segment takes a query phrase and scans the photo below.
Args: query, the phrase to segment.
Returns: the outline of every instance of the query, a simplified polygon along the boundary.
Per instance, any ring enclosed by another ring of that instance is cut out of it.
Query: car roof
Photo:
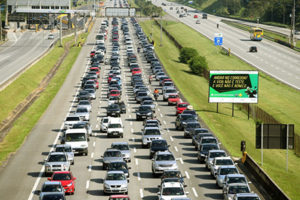
[[[149,130],[151,129],[154,130],[152,129],[159,130],[161,129],[158,127],[145,127],[144,130]],[[148,123],[147,122],[147,124],[148,124]]]
[[[213,159],[217,160],[228,159],[233,160],[228,156],[226,157],[216,157]]]
[[[209,153],[222,152],[227,153],[223,150],[209,150]]]
[[[227,185],[229,186],[227,187],[234,186],[245,186],[249,187],[247,183],[231,183]]]
[[[182,184],[178,182],[166,182],[162,184],[162,185],[163,188],[168,187],[166,188],[173,187],[182,187],[183,188]]]
[[[61,185],[61,182],[57,181],[46,181],[42,184],[45,185]]]
[[[118,170],[114,171],[108,171],[107,174],[126,174],[122,171],[116,171]]]
[[[218,168],[220,169],[231,168],[236,168],[237,169],[235,165],[222,165]]]
[[[114,151],[120,151],[120,150],[112,148],[107,148],[105,151],[106,152],[108,152],[111,151],[109,152]]]
[[[159,151],[155,153],[157,154],[155,155],[174,155],[169,151]]]
[[[69,144],[58,144],[54,146],[56,147],[54,148],[61,147],[71,147],[71,145]]]
[[[246,178],[247,177],[243,174],[228,174],[225,176],[230,177],[242,177]]]
[[[49,155],[65,155],[65,153],[63,152],[50,152]]]
[[[260,197],[255,193],[239,193],[235,195],[237,196],[235,197]]]
[[[120,144],[124,145],[128,145],[128,142],[122,141],[124,142],[121,141],[119,142],[114,142],[110,145],[122,145]]]

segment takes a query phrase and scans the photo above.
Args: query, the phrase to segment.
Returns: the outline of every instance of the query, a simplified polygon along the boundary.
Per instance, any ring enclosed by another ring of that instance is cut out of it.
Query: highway
[[[290,86],[299,90],[300,88],[300,53],[292,50],[279,44],[269,41],[265,39],[261,42],[251,41],[250,38],[249,33],[220,22],[222,18],[215,16],[209,15],[207,20],[200,18],[202,24],[196,24],[196,19],[193,18],[193,15],[181,18],[179,16],[176,12],[175,6],[169,6],[170,4],[164,0],[154,0],[151,2],[160,7],[163,1],[168,5],[162,7],[165,12],[199,32],[208,38],[213,40],[215,33],[223,33],[223,46],[228,49],[229,47],[233,53],[240,58],[260,70],[282,82]],[[256,53],[249,53],[249,46],[257,46],[258,52]],[[176,6],[186,8],[189,10],[195,10],[186,6]],[[170,11],[170,7],[174,7],[174,9]],[[216,27],[217,23],[219,23],[219,28]]]

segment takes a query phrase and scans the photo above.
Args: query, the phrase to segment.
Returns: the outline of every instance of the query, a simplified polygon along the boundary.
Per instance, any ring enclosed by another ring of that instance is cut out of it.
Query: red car
[[[90,67],[90,71],[95,72],[96,72],[96,73],[99,79],[100,75],[100,71],[98,67]]]
[[[182,103],[178,103],[176,107],[176,115],[180,114],[185,110],[186,110],[189,105],[189,103],[185,102],[180,102]]]
[[[111,90],[111,91],[108,96],[108,97],[111,96],[115,96],[120,97],[121,94],[119,90]]]
[[[96,85],[96,89],[100,88],[99,87],[99,81],[96,79],[90,79],[88,80],[93,80],[94,81]]]
[[[172,79],[164,79],[162,82],[162,86],[164,86],[164,83],[167,82],[172,82]]]
[[[111,80],[115,75],[114,74],[110,74],[108,77],[108,82],[109,84]]]
[[[129,196],[127,195],[111,195],[109,198],[109,200],[130,200]]]
[[[169,95],[168,101],[168,105],[175,105],[182,100],[180,99],[179,95]]]
[[[194,15],[194,18],[198,18],[198,15]]]
[[[48,178],[49,181],[52,181],[61,182],[61,184],[65,190],[65,193],[74,194],[75,190],[75,183],[76,177],[74,177],[70,171],[57,171],[52,174],[51,178]]]
[[[90,56],[91,58],[95,56],[95,51],[91,51],[90,54]]]
[[[140,68],[133,68],[132,71],[132,75],[139,74],[143,73],[142,72]]]

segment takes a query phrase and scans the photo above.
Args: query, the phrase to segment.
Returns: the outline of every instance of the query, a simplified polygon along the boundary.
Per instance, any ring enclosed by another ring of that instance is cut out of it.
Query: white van
[[[124,126],[123,126],[121,118],[109,118],[109,120],[107,128],[107,137],[112,137],[112,136],[116,137],[120,137],[123,138],[123,130]]]
[[[96,44],[104,43],[105,37],[106,36],[102,33],[100,33],[96,35]]]
[[[89,138],[86,129],[67,129],[62,138],[62,142],[71,146],[75,154],[76,153],[88,155],[88,144]]]

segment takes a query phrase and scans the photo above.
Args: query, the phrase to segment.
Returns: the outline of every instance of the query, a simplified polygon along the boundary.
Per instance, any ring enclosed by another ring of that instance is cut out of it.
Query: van
[[[96,36],[96,44],[104,43],[105,37],[106,36],[102,33],[98,34]]]
[[[66,130],[62,137],[61,142],[62,144],[66,144],[71,146],[75,154],[76,153],[84,155],[88,155],[88,143],[89,139],[88,134],[86,129],[82,128],[83,129],[70,129]]]
[[[107,127],[107,137],[118,137],[123,138],[123,132],[124,126],[123,126],[121,118],[109,118],[109,121]]]

